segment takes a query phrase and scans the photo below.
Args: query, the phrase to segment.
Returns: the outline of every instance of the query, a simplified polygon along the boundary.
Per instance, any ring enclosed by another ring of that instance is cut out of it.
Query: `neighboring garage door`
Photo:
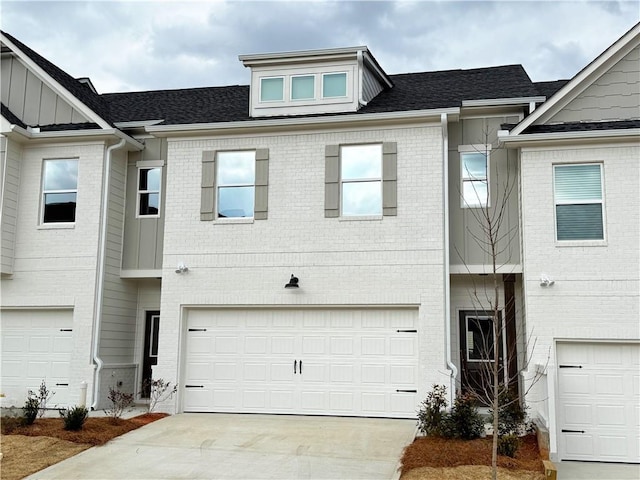
[[[302,310],[273,309],[255,310],[194,310],[188,312],[183,379],[183,409],[187,412],[234,412],[415,418],[417,405],[418,357],[417,310],[306,309]]]
[[[73,314],[71,310],[2,310],[0,314],[1,340],[1,381],[2,405],[11,406],[23,406],[29,389],[37,392],[43,379],[50,391],[55,392],[47,406],[67,406],[68,400],[70,362],[72,347],[72,332]]]
[[[557,347],[558,369],[558,431],[559,453],[562,460],[578,460],[640,463],[640,345],[617,343],[559,343]]]

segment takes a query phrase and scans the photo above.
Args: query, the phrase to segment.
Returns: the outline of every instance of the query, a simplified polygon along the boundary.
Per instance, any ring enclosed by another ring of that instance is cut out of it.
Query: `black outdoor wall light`
[[[299,288],[299,279],[292,274],[290,279],[289,282],[283,287],[288,289],[291,288]]]

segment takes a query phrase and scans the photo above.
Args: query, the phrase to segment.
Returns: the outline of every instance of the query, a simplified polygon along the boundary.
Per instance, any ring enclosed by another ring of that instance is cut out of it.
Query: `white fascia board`
[[[541,96],[537,96],[533,97],[527,97],[507,98],[491,99],[469,100],[462,100],[462,107],[478,107],[495,106],[518,105],[527,105],[531,102],[541,103],[545,101],[547,97]]]
[[[86,117],[94,122],[104,129],[111,129],[111,126],[95,112],[82,102],[54,79],[26,55],[4,35],[1,35],[2,40],[24,64],[56,93],[65,99],[74,108]]]
[[[158,119],[156,120],[137,121],[119,122],[114,122],[115,126],[120,129],[134,128],[145,127],[155,125],[162,123],[165,119]]]
[[[547,101],[526,118],[512,130],[512,135],[517,135],[523,132],[527,128],[539,120],[544,120],[556,113],[572,100],[589,85],[595,78],[599,77],[603,70],[619,57],[621,58],[638,45],[640,41],[640,23],[638,23],[599,56],[577,74],[565,85],[551,97],[551,101]]]
[[[460,109],[456,107],[444,109],[421,110],[397,112],[345,115],[341,116],[309,117],[302,118],[292,117],[281,119],[207,123],[151,126],[146,128],[147,132],[157,136],[187,133],[197,133],[215,130],[250,129],[262,128],[326,126],[335,125],[342,125],[352,123],[374,122],[400,120],[410,120],[429,119],[439,122],[441,114],[445,113],[449,115],[459,115]]]
[[[101,130],[97,129],[93,130],[72,130],[44,132],[33,132],[16,125],[12,125],[10,131],[27,139],[36,141],[61,140],[92,139],[97,139],[109,137],[115,137],[121,139],[125,139],[130,146],[135,150],[144,150],[144,145],[119,130],[113,128]]]
[[[363,52],[363,57],[365,62],[369,68],[374,74],[377,77],[386,84],[388,88],[393,87],[393,83],[389,77],[378,63],[374,56],[365,48],[362,52]]]
[[[547,133],[527,134],[498,136],[498,140],[502,143],[509,144],[512,146],[520,146],[534,143],[537,144],[548,142],[584,140],[601,141],[611,140],[622,141],[628,139],[640,144],[640,128],[633,128],[630,129],[592,130]]]
[[[357,46],[355,47],[349,47],[329,49],[325,49],[294,51],[273,53],[251,54],[239,55],[238,58],[246,66],[276,63],[282,63],[290,60],[291,61],[297,63],[310,60],[327,59],[344,56],[355,57],[358,51],[363,51],[368,52],[367,46]]]

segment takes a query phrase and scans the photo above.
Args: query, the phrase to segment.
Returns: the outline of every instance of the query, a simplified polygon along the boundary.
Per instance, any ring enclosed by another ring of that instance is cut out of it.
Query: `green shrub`
[[[29,391],[29,394],[26,400],[23,408],[24,416],[24,425],[32,425],[37,417],[40,408],[40,404],[39,399],[33,396],[33,392]]]
[[[452,409],[448,416],[449,417],[445,423],[447,436],[469,440],[480,437],[484,431],[484,422],[478,411],[474,397],[468,394],[464,395],[457,395]]]
[[[498,452],[498,455],[508,456],[509,457],[514,458],[519,447],[520,440],[518,436],[513,434],[508,434],[498,438],[498,444],[497,448]]]
[[[82,406],[75,406],[74,408],[61,410],[59,412],[63,420],[65,430],[76,431],[82,429],[85,421],[88,415],[88,409]]]
[[[431,391],[428,394],[426,398],[421,404],[417,413],[418,417],[418,426],[420,431],[425,435],[443,435],[443,419],[446,415],[445,410],[447,406],[446,391],[446,386],[434,384]]]
[[[510,391],[503,391],[499,397],[498,420],[498,435],[501,437],[507,435],[517,435],[525,428],[526,410],[521,404],[517,395]],[[490,415],[493,415],[492,410]]]

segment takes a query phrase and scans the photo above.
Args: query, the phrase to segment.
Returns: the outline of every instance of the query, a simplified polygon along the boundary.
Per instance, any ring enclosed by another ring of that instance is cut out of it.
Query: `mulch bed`
[[[3,431],[4,434],[29,436],[34,437],[39,436],[52,437],[79,444],[102,445],[111,439],[159,419],[168,415],[164,413],[150,413],[127,419],[113,419],[106,417],[91,417],[86,420],[81,431],[67,431],[63,429],[63,421],[59,418],[38,418],[31,426],[17,426],[9,431]]]
[[[401,462],[401,474],[420,467],[430,467],[437,468],[475,465],[482,466],[491,465],[492,457],[492,437],[473,440],[448,439],[433,437],[419,437],[413,443],[406,447]],[[545,472],[535,435],[528,435],[521,438],[522,441],[515,458],[498,456],[498,467],[517,470],[527,470],[537,472]]]

